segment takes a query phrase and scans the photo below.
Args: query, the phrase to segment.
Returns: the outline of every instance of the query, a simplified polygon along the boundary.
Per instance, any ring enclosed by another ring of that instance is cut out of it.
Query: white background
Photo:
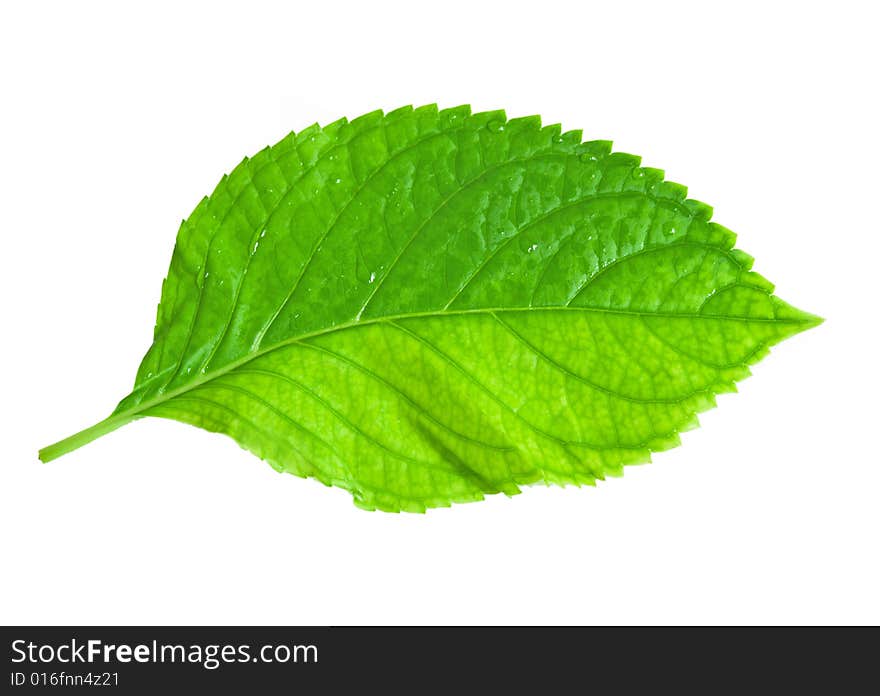
[[[877,333],[878,193],[877,24],[866,3],[630,3],[455,3],[429,3],[188,3],[6,3],[0,11],[0,225],[2,229],[2,465],[0,469],[0,623],[118,624],[577,623],[879,623],[880,607]],[[415,515],[370,514],[354,508],[347,493],[276,472],[226,438],[170,421],[141,420],[47,466],[37,462],[36,449],[102,419],[127,392],[151,337],[159,292],[179,222],[239,159],[315,121],[426,102],[506,109],[511,117],[534,113],[636,153],[715,207],[715,219],[739,233],[739,246],[757,258],[756,269],[776,282],[779,295],[828,321],[776,348],[734,395],[724,395],[680,447],[593,489],[528,488],[522,495]]]

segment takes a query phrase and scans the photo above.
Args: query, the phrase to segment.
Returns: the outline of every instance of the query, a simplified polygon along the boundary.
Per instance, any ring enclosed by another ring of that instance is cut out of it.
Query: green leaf
[[[193,212],[180,229],[159,305],[154,341],[138,371],[135,387],[107,420],[39,452],[46,462],[139,417],[162,416],[228,435],[277,469],[350,490],[357,504],[368,509],[419,511],[501,492],[514,495],[524,483],[590,484],[679,443],[678,433],[697,425],[696,414],[715,405],[715,394],[731,391],[773,344],[822,321],[775,298],[771,283],[750,270],[753,259],[734,248],[735,234],[710,220],[711,210],[632,155],[611,152],[608,141],[582,142],[581,132],[541,126],[538,116],[508,120],[502,111],[472,114],[466,106],[442,111],[431,105],[310,127],[241,162]]]

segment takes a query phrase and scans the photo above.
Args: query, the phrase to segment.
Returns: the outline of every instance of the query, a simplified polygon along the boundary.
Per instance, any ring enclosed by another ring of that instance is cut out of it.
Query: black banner
[[[415,694],[441,689],[495,692],[502,687],[551,693],[613,685],[612,693],[627,693],[638,687],[700,690],[712,694],[720,688],[783,689],[787,692],[798,682],[818,688],[824,685],[839,694],[864,685],[859,676],[876,656],[877,634],[872,632],[851,644],[818,634],[811,640],[807,631],[731,629],[511,628],[150,627],[15,627],[0,629],[5,648],[6,664],[3,693],[66,691],[124,694],[186,693],[193,688],[199,693],[264,693],[267,689],[335,694],[341,689]]]

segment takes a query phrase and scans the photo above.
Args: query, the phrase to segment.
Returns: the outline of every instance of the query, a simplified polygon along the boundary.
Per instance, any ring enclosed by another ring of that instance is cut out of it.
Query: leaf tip
[[[775,296],[773,297],[774,311],[776,319],[784,320],[792,325],[793,329],[792,333],[797,333],[817,327],[826,321],[823,317],[799,309]]]

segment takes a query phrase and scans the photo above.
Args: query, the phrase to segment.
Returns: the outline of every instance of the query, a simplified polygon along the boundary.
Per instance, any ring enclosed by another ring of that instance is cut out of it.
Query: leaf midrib
[[[543,306],[529,306],[525,307],[483,308],[413,312],[361,320],[356,320],[291,337],[266,348],[256,351],[175,389],[168,391],[121,412],[115,412],[102,421],[71,436],[40,450],[41,461],[48,462],[80,447],[140,417],[151,408],[168,402],[235,370],[239,367],[281,348],[325,335],[371,325],[392,324],[397,321],[409,319],[475,315],[487,315],[528,312],[581,312],[628,316],[679,319],[703,319],[753,323],[772,323],[788,325],[810,324],[812,319],[748,317],[665,312],[645,312],[597,307]]]
[[[314,338],[357,328],[409,319],[470,315],[488,315],[507,313],[569,311],[641,317],[680,319],[701,319],[731,321],[750,323],[802,324],[809,323],[809,319],[779,318],[771,318],[665,312],[644,312],[596,307],[544,306],[532,306],[519,308],[478,308],[462,310],[452,310],[413,312],[361,320],[355,320],[291,337],[272,345],[249,354],[222,367],[173,390],[160,392],[161,396],[142,403],[135,407],[113,415],[136,414],[224,375],[258,358],[282,348]]]

